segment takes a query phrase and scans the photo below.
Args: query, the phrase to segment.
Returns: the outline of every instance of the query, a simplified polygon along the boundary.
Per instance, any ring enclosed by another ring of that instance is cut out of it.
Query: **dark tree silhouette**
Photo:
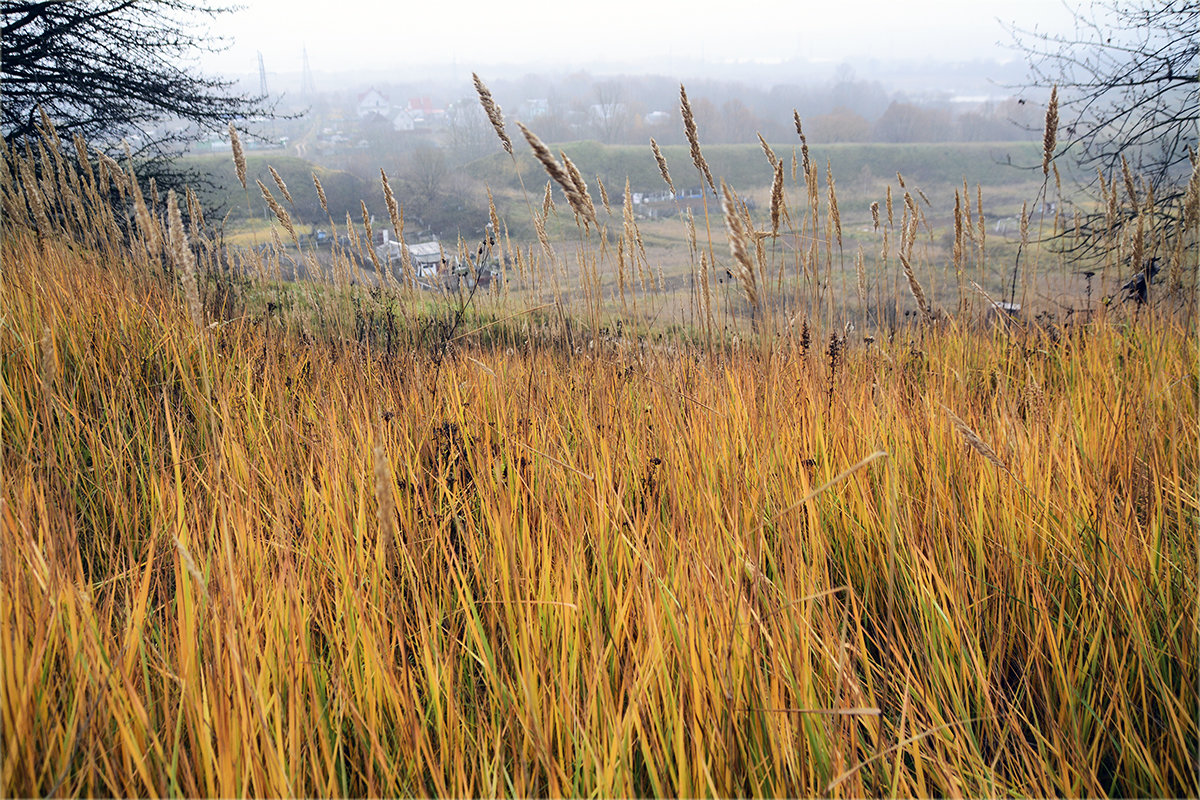
[[[1026,54],[1030,68],[1029,87],[1060,87],[1058,155],[1073,159],[1085,181],[1095,183],[1099,169],[1111,180],[1124,174],[1123,158],[1132,173],[1143,181],[1142,195],[1152,189],[1156,203],[1156,225],[1171,224],[1180,218],[1184,195],[1191,173],[1200,116],[1200,35],[1200,4],[1195,0],[1100,0],[1074,8],[1075,32],[1066,36],[1015,28],[1010,29],[1015,46]]]
[[[264,98],[235,93],[232,82],[202,74],[195,63],[199,54],[221,50],[223,42],[207,37],[206,23],[231,9],[185,0],[1,0],[3,54],[0,60],[2,87],[0,126],[6,143],[13,144],[37,136],[41,107],[66,139],[77,133],[89,142],[116,141],[136,133],[143,137],[138,150],[145,159],[170,156],[180,145],[207,132],[224,129],[231,120],[270,113]],[[167,119],[189,123],[173,131],[144,136],[145,130]]]

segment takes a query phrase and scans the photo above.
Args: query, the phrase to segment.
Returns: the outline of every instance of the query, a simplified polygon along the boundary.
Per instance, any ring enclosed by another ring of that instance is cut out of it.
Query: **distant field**
[[[813,145],[809,156],[819,167],[823,182],[827,160],[849,209],[861,205],[856,212],[860,217],[871,200],[881,199],[884,185],[895,182],[897,172],[939,204],[965,181],[973,190],[978,183],[985,188],[985,197],[994,196],[1008,208],[1015,198],[1013,192],[1040,183],[1040,171],[1018,168],[1041,164],[1038,145],[1026,142],[995,143],[879,144]],[[247,156],[251,189],[256,178],[275,191],[267,165],[273,165],[293,191],[298,215],[306,219],[323,217],[311,180],[314,170],[320,176],[337,221],[364,199],[374,213],[384,213],[377,172],[366,177],[325,169],[309,161],[277,152],[252,151]],[[650,192],[665,189],[648,143],[644,146],[610,146],[588,141],[553,145],[567,152],[590,183],[599,175],[612,201],[619,202],[628,176],[632,192]],[[712,171],[740,192],[762,190],[771,184],[772,170],[758,144],[713,145],[704,150]],[[236,218],[245,212],[246,196],[234,175],[231,154],[190,156],[181,163],[207,175],[213,184],[205,198],[213,208],[231,210]],[[511,159],[504,152],[466,164],[463,170],[468,178],[498,191],[517,192],[521,186]],[[666,146],[662,148],[678,190],[700,186],[700,181],[686,146]],[[545,176],[527,149],[518,149],[517,163],[528,190],[540,201]],[[778,154],[790,163],[793,148],[799,153],[799,141],[771,144]],[[263,205],[255,191],[250,198],[251,209],[261,215]]]
[[[838,288],[839,303],[848,308],[847,288],[858,284],[856,260],[862,254],[869,295],[904,296],[904,280],[894,256],[900,232],[892,225],[890,267],[885,267],[883,233],[875,228],[870,206],[876,202],[885,223],[889,187],[897,225],[906,191],[916,197],[922,221],[914,268],[936,302],[947,306],[958,302],[957,280],[951,273],[955,197],[976,210],[982,197],[987,251],[973,263],[970,279],[998,297],[1010,289],[1019,241],[1019,215],[1023,206],[1035,207],[1042,185],[1040,165],[1039,145],[1027,142],[962,144],[857,144],[812,146],[809,156],[817,170],[820,226],[829,221],[828,174],[835,180],[842,244],[823,253],[825,281]],[[267,167],[275,166],[296,200],[289,207],[298,220],[312,219],[328,227],[311,179],[314,170],[323,180],[335,224],[343,228],[346,210],[358,224],[364,199],[379,229],[388,223],[378,175],[363,177],[323,169],[304,160],[263,151],[249,155],[250,192],[237,184],[230,155],[195,157],[186,164],[212,173],[218,207],[232,210],[230,244],[267,243],[272,215],[252,180],[259,179],[276,195],[280,194]],[[721,266],[728,256],[720,204],[709,194],[706,219],[703,199],[635,207],[635,217],[650,272],[665,280],[648,306],[656,320],[684,319],[686,306],[695,302],[697,254],[688,247],[689,232],[681,213],[690,207],[706,243],[713,241],[710,265]],[[626,174],[631,192],[657,192],[666,188],[650,146],[606,146],[591,141],[553,145],[567,154],[585,177],[611,246],[621,232]],[[481,198],[489,188],[512,245],[528,249],[538,246],[528,209],[541,208],[546,177],[540,165],[519,142],[515,161],[503,152],[468,164],[463,169]],[[752,204],[751,217],[759,227],[768,225],[772,169],[760,144],[710,146],[703,151],[713,174]],[[782,282],[794,283],[801,272],[810,210],[803,174],[792,175],[792,155],[801,166],[799,140],[771,145],[785,164],[788,223],[771,253]],[[1063,254],[1043,256],[1032,265],[1035,290],[1021,292],[1027,303],[1058,313],[1086,304],[1087,282],[1072,272],[1090,268]],[[577,269],[578,258],[570,255],[578,228],[559,189],[553,191],[558,210],[545,220],[569,274]],[[698,188],[700,179],[687,146],[662,147],[676,189]],[[611,249],[597,266],[596,282],[610,312],[616,309],[621,279]],[[482,210],[461,219],[472,242],[487,220]],[[1054,229],[1054,214],[1032,214],[1033,231]],[[247,206],[260,222],[238,222]],[[1064,201],[1074,189],[1069,175],[1063,179]],[[1047,196],[1057,196],[1051,179]],[[1029,263],[1019,271],[1029,278]]]

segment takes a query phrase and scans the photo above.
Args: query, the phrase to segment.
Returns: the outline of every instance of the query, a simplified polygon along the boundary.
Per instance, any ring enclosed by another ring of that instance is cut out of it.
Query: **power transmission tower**
[[[261,51],[258,51],[257,55],[260,81],[260,95],[265,98],[268,94],[268,88],[267,79],[264,61]]]
[[[302,98],[307,101],[311,101],[315,95],[315,87],[306,48],[302,50],[302,68],[301,91]]]
[[[266,70],[262,53],[259,50],[257,53],[260,82],[260,94],[264,102],[269,95]],[[274,143],[276,138],[276,131],[274,118],[272,116],[271,125],[271,135],[272,143]]]

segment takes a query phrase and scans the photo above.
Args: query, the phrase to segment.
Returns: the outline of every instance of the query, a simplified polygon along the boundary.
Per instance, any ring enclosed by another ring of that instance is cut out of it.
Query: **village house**
[[[524,100],[520,105],[517,112],[517,117],[524,120],[530,120],[549,115],[550,111],[549,101],[545,98],[533,98]]]
[[[392,120],[392,126],[394,131],[399,132],[411,132],[415,130],[417,126],[417,120],[415,114],[406,108],[396,113]]]
[[[373,87],[358,95],[357,114],[361,120],[370,120],[382,118],[386,119],[389,115],[390,109],[390,103],[388,97]]]
[[[377,234],[377,238],[383,240],[374,248],[376,254],[382,262],[386,263],[393,275],[403,275],[404,251],[406,246],[409,260],[415,277],[418,282],[433,282],[438,280],[439,275],[448,273],[451,267],[450,258],[444,251],[440,243],[435,241],[406,245],[400,241],[392,238],[389,230],[384,229]]]

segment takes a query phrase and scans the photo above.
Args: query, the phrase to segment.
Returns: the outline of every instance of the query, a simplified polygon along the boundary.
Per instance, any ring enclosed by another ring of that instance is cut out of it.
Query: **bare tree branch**
[[[138,151],[147,158],[165,159],[175,154],[181,145],[210,131],[224,130],[230,121],[273,114],[265,98],[238,93],[230,81],[200,74],[195,63],[199,54],[221,50],[223,43],[210,37],[205,23],[230,9],[195,0],[1,0],[3,51],[0,67],[4,90],[0,99],[0,128],[7,143],[14,144],[38,135],[41,106],[66,138],[76,134],[95,144],[114,143],[127,136],[139,139]],[[186,130],[149,133],[150,128],[168,120],[187,123]]]

